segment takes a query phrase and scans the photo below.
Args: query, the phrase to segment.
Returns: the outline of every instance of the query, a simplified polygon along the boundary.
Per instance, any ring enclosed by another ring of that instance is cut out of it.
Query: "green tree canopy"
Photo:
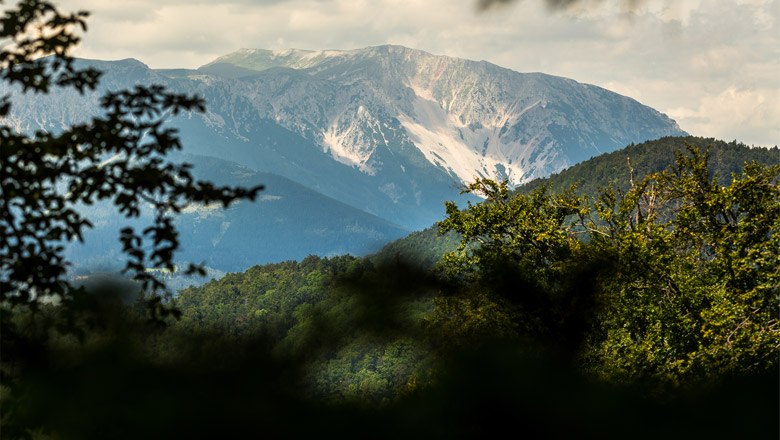
[[[776,317],[780,302],[780,188],[778,184],[780,166],[749,163],[724,186],[708,173],[709,153],[689,145],[687,153],[678,153],[674,167],[632,182],[628,191],[606,187],[595,200],[574,196],[574,188],[556,196],[543,184],[529,193],[510,194],[505,184],[480,179],[466,189],[486,196],[486,201],[460,210],[453,204],[447,204],[448,217],[441,224],[441,232],[456,231],[463,237],[459,249],[446,255],[442,265],[446,274],[462,283],[472,302],[487,299],[509,311],[520,334],[561,338],[583,361],[586,367],[604,379],[679,384],[776,368],[780,347],[780,323]],[[454,299],[441,303],[442,314],[452,317]],[[461,315],[474,317],[474,308],[460,307]],[[484,314],[478,318],[487,322],[494,318]]]
[[[166,159],[166,154],[182,148],[176,130],[165,125],[166,119],[179,113],[204,111],[204,102],[197,97],[171,93],[160,86],[137,86],[131,90],[109,92],[99,101],[104,112],[85,123],[73,125],[59,133],[17,133],[8,125],[0,125],[0,303],[4,316],[15,306],[22,305],[35,309],[44,301],[58,301],[66,307],[78,291],[67,279],[68,262],[64,256],[65,245],[74,240],[83,240],[83,231],[92,225],[79,211],[78,206],[108,200],[126,217],[138,217],[145,208],[153,213],[153,223],[139,231],[129,227],[122,229],[120,239],[128,259],[125,270],[148,293],[154,316],[167,312],[158,295],[165,286],[146,268],[173,268],[174,253],[179,245],[173,216],[191,203],[220,203],[225,207],[241,199],[254,199],[261,188],[222,187],[194,179],[187,164],[176,164]],[[0,21],[0,79],[26,93],[46,93],[57,87],[71,87],[82,93],[96,88],[101,75],[96,69],[79,67],[69,52],[79,42],[78,29],[86,30],[87,12],[64,14],[48,1],[22,0],[5,11]],[[10,95],[0,98],[0,119],[9,116],[13,104]],[[198,266],[189,266],[190,273],[203,271]],[[9,320],[2,319],[6,339]]]

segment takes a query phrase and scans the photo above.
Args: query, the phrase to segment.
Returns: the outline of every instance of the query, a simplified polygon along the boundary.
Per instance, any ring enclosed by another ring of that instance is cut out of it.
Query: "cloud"
[[[772,146],[780,144],[780,96],[780,90],[741,90],[735,87],[730,87],[717,94],[704,96],[695,108],[682,107],[669,110],[670,115],[688,128],[691,133],[706,136],[713,136],[728,140],[735,139],[750,144],[765,146]]]
[[[556,12],[563,10],[583,10],[598,7],[604,0],[542,0],[549,10]],[[477,0],[477,6],[478,10],[483,11],[493,8],[519,2],[520,0]],[[619,0],[615,2],[620,3],[628,10],[633,10],[641,4],[644,0]]]

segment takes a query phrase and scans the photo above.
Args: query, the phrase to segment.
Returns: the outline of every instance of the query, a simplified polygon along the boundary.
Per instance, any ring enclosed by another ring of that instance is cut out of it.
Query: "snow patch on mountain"
[[[201,203],[192,203],[188,205],[181,210],[181,213],[188,214],[197,214],[198,219],[203,219],[214,216],[224,218],[225,216],[224,208],[222,204],[218,202],[217,202],[207,204]]]
[[[354,116],[342,115],[341,120],[334,121],[326,130],[322,131],[322,140],[325,153],[329,152],[334,159],[340,162],[357,168],[369,175],[376,175],[377,169],[381,164],[376,161],[372,161],[372,155],[375,149],[375,140],[368,136],[365,129],[371,129],[373,134],[378,134],[382,132],[379,121],[371,115],[365,107],[361,105]]]
[[[443,104],[436,101],[431,90],[423,88],[411,82],[408,87],[414,91],[416,98],[413,102],[413,116],[400,115],[399,120],[409,135],[410,139],[430,163],[444,168],[463,182],[469,182],[478,177],[487,177],[495,179],[508,179],[514,182],[523,181],[524,171],[518,162],[514,162],[507,157],[506,145],[502,144],[499,133],[502,127],[513,118],[509,113],[498,114],[495,120],[485,124],[463,119],[446,111]],[[509,144],[508,149],[514,151],[518,146]]]

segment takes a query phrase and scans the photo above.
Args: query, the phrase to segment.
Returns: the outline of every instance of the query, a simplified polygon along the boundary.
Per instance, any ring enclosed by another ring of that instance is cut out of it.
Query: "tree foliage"
[[[139,232],[129,227],[121,229],[121,243],[129,258],[125,270],[149,293],[156,313],[166,312],[156,295],[165,286],[146,268],[174,269],[173,258],[179,244],[173,216],[191,203],[220,203],[225,207],[241,199],[253,199],[262,188],[221,187],[194,179],[187,164],[176,164],[166,160],[166,154],[182,148],[176,130],[165,125],[166,118],[184,112],[203,112],[205,103],[197,97],[170,93],[160,86],[137,86],[133,89],[108,93],[101,99],[102,114],[83,124],[77,124],[59,133],[18,133],[6,125],[0,126],[0,189],[0,296],[4,310],[19,304],[35,308],[43,301],[69,302],[76,291],[66,277],[67,267],[63,254],[67,242],[83,239],[83,230],[91,226],[90,221],[79,213],[79,206],[108,200],[126,217],[138,217],[143,210],[153,213],[153,223]],[[46,93],[54,87],[71,87],[81,92],[95,89],[101,73],[91,68],[80,69],[68,51],[80,41],[75,28],[86,29],[86,12],[64,14],[48,1],[24,0],[7,10],[1,20],[0,39],[8,41],[0,51],[0,78],[27,93]],[[5,95],[0,106],[0,118],[8,116],[13,102]],[[202,271],[198,266],[190,266],[189,273]]]
[[[180,313],[164,301],[165,285],[151,269],[174,270],[174,254],[180,244],[173,217],[191,203],[219,203],[226,207],[240,200],[254,200],[262,187],[249,188],[218,186],[193,178],[190,165],[170,162],[165,155],[182,148],[177,132],[165,124],[167,118],[183,112],[203,112],[205,103],[197,97],[171,93],[159,86],[137,86],[133,89],[105,93],[100,102],[103,112],[87,122],[56,132],[19,133],[6,123],[0,124],[0,317],[3,436],[29,438],[32,429],[40,425],[41,412],[59,412],[61,408],[26,410],[42,404],[41,389],[53,391],[69,384],[55,382],[56,372],[78,356],[73,355],[93,350],[97,341],[128,330],[128,316],[136,316],[136,311],[159,325],[167,315]],[[4,10],[0,23],[0,78],[18,94],[47,93],[56,88],[72,88],[82,93],[97,88],[100,77],[98,70],[80,68],[69,52],[79,41],[78,30],[86,30],[87,12],[62,13],[50,1],[22,0]],[[87,293],[83,287],[76,287],[69,278],[65,249],[70,242],[83,240],[84,231],[93,225],[80,208],[97,202],[110,203],[127,218],[135,218],[146,212],[152,214],[152,224],[138,231],[129,226],[117,232],[128,260],[124,269],[142,293],[137,311],[115,300],[117,291]],[[0,121],[4,122],[11,112],[13,103],[10,95],[0,97]],[[186,271],[191,274],[204,272],[199,266],[191,265]],[[141,326],[133,328],[140,335],[147,333]]]
[[[776,315],[780,290],[780,256],[780,189],[778,185],[779,166],[746,165],[742,173],[732,175],[730,185],[724,187],[707,173],[708,153],[690,147],[687,154],[678,154],[675,166],[668,170],[648,176],[621,197],[615,197],[614,192],[606,192],[596,204],[599,219],[603,220],[602,233],[594,237],[593,247],[599,251],[606,249],[617,256],[618,269],[603,285],[604,308],[596,350],[604,375],[628,379],[651,377],[676,383],[731,374],[766,371],[776,367],[780,346],[780,325]]]
[[[687,153],[677,153],[675,166],[637,181],[631,175],[629,191],[606,187],[593,202],[573,195],[573,188],[560,195],[550,195],[544,185],[527,194],[510,194],[504,184],[481,179],[467,188],[486,195],[486,202],[460,210],[448,203],[448,218],[440,224],[443,232],[456,230],[463,238],[458,250],[445,256],[444,265],[450,275],[469,282],[471,291],[489,292],[496,301],[507,301],[526,310],[529,303],[538,305],[531,314],[514,313],[518,329],[540,328],[553,333],[579,317],[567,312],[591,308],[590,294],[595,305],[579,355],[586,368],[607,380],[680,384],[776,368],[780,345],[780,326],[776,314],[779,304],[780,192],[778,181],[779,167],[750,163],[724,187],[708,171],[709,153],[689,145]],[[509,279],[509,288],[499,288]]]
[[[466,296],[440,300],[448,303],[444,308],[463,307],[477,299],[482,305],[476,310],[494,310],[493,314],[484,318],[496,322],[505,322],[502,314],[514,316],[515,326],[521,336],[558,344],[570,344],[576,318],[579,308],[587,308],[588,295],[572,285],[580,263],[582,223],[587,213],[583,199],[574,194],[574,188],[559,194],[551,193],[544,185],[527,194],[510,193],[505,182],[497,182],[487,179],[479,179],[465,189],[485,197],[485,201],[460,210],[452,203],[447,204],[447,218],[440,223],[441,233],[456,231],[462,238],[458,249],[445,255],[439,267],[447,278],[457,280]],[[506,330],[507,324],[496,327]]]
[[[445,270],[480,278],[490,277],[491,270],[508,265],[519,265],[533,279],[543,283],[550,281],[554,274],[538,272],[558,269],[556,264],[568,258],[575,250],[578,244],[573,228],[577,222],[570,221],[581,214],[581,200],[570,191],[560,194],[549,194],[546,187],[541,187],[528,195],[510,195],[506,182],[498,183],[488,179],[480,179],[466,187],[465,191],[485,196],[485,203],[471,204],[462,212],[453,202],[446,203],[447,218],[440,223],[440,231],[444,233],[452,231],[459,233],[462,239],[457,251],[444,255]]]

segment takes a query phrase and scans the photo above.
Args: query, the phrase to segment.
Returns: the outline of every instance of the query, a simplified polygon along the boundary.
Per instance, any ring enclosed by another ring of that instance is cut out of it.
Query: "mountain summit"
[[[206,99],[207,113],[179,115],[170,122],[180,130],[186,153],[228,160],[255,171],[280,175],[338,201],[380,217],[406,229],[424,228],[443,217],[443,201],[457,199],[459,186],[480,176],[508,180],[514,185],[551,174],[590,157],[634,143],[665,136],[685,134],[672,119],[636,101],[595,86],[540,73],[519,73],[490,63],[442,56],[398,46],[382,46],[344,51],[326,51],[241,49],[196,69],[151,69],[136,60],[108,61],[80,61],[105,71],[99,91],[83,96],[65,89],[45,96],[26,95],[14,97],[13,113],[4,122],[19,131],[54,130],[100,113],[97,101],[102,92],[157,82],[177,92],[195,94]],[[18,90],[0,90],[0,94],[20,94]]]
[[[284,76],[285,88],[269,90],[274,96],[262,95],[257,98],[275,101],[273,116],[281,125],[310,137],[335,159],[369,174],[377,174],[385,165],[378,150],[386,148],[398,152],[410,147],[420,151],[427,161],[463,183],[478,176],[505,179],[515,184],[546,175],[598,154],[619,148],[629,143],[684,133],[672,119],[633,100],[598,87],[539,73],[520,73],[488,63],[435,55],[399,46],[380,46],[346,51],[328,50],[320,51],[243,49],[221,57],[198,70],[220,75],[242,73],[246,81],[252,81],[250,73],[266,72],[266,76]],[[307,97],[300,94],[318,91],[317,96],[330,98],[319,105],[300,107]],[[284,70],[269,72],[275,68],[291,69],[307,75],[295,77]]]

